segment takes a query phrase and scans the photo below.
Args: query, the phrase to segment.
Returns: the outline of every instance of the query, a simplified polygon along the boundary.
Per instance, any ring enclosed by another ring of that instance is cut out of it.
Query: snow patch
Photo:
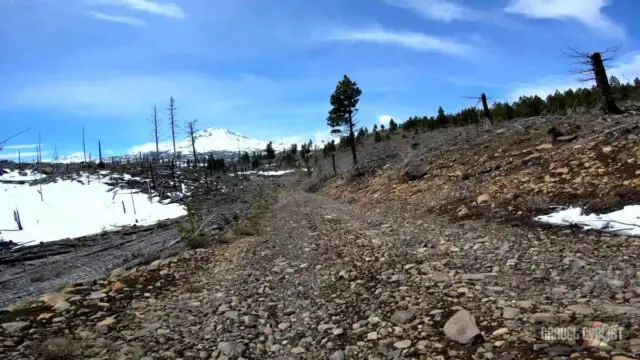
[[[0,169],[0,181],[34,181],[45,176],[32,170],[27,170],[23,171],[15,170],[12,171],[7,169]]]
[[[617,234],[633,236],[640,236],[640,205],[631,205],[625,207],[621,210],[601,215],[593,214],[583,215],[583,209],[576,207],[566,208],[548,215],[538,216],[535,219],[542,222],[555,225],[571,225],[575,224],[580,226],[584,229],[591,229],[617,233]]]
[[[178,204],[165,204],[157,197],[153,197],[134,189],[113,188],[105,183],[110,179],[104,171],[98,175],[82,174],[72,180],[57,179],[56,182],[33,186],[26,184],[0,184],[0,240],[10,240],[18,243],[55,241],[66,238],[74,238],[117,229],[129,225],[151,225],[159,221],[182,216],[186,214],[185,208]],[[23,230],[19,231],[14,216],[14,210],[18,210]],[[41,174],[30,173],[31,178]],[[128,174],[124,178],[133,179]]]
[[[258,175],[269,176],[279,176],[296,171],[294,170],[277,170],[273,171],[253,171],[239,172],[239,174],[244,175],[254,174]]]

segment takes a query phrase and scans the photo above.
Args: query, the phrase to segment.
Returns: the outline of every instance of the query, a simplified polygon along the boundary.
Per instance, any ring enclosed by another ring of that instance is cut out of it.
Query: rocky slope
[[[399,201],[408,204],[412,212],[438,213],[463,219],[474,218],[528,222],[535,216],[549,211],[549,206],[578,205],[595,212],[606,212],[619,209],[626,205],[640,203],[640,124],[635,113],[621,116],[546,117],[523,119],[489,128],[481,127],[453,128],[426,133],[396,135],[392,141],[366,144],[360,148],[361,161],[358,168],[363,176],[344,177],[331,180],[328,192],[333,196],[365,205]],[[340,153],[338,157],[343,169],[350,168],[350,153]],[[324,169],[331,169],[325,160]]]

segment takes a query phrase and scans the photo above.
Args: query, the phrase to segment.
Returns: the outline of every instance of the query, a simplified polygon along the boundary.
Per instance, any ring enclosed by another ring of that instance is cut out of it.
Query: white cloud
[[[569,19],[580,22],[584,25],[616,37],[623,37],[625,32],[621,26],[615,23],[602,12],[603,8],[610,4],[611,0],[512,0],[504,10],[509,13],[518,14],[535,19],[555,19],[564,20]]]
[[[377,116],[377,119],[380,124],[384,124],[386,126],[388,125],[391,119],[393,119],[395,118],[389,115],[382,114]]]
[[[21,144],[17,145],[8,145],[3,147],[3,149],[30,149],[37,148],[38,146],[38,144]],[[42,147],[45,145],[39,145]]]
[[[175,3],[161,3],[148,0],[120,0],[119,2],[124,6],[137,10],[151,13],[173,18],[186,18],[187,16],[183,10],[181,6]]]
[[[530,96],[537,95],[544,98],[548,95],[553,93],[557,90],[564,91],[570,89],[574,89],[584,87],[590,87],[594,84],[590,82],[587,83],[578,81],[574,78],[563,76],[550,76],[529,84],[513,84],[506,97],[508,101],[515,101],[522,95]],[[635,52],[626,55],[617,62],[613,64],[611,68],[607,71],[608,76],[615,76],[623,82],[632,82],[635,77],[640,76],[640,52]]]
[[[143,20],[136,18],[125,16],[111,15],[99,12],[89,11],[88,14],[92,17],[96,19],[107,21],[124,24],[136,27],[143,27],[147,25]]]
[[[328,35],[326,39],[330,41],[346,41],[372,43],[397,45],[419,51],[434,52],[440,53],[448,55],[461,56],[469,55],[475,51],[475,48],[471,45],[440,37],[414,32],[390,31],[377,26],[368,29],[352,30],[338,30]]]
[[[108,5],[121,6],[132,10],[150,13],[171,18],[186,18],[187,15],[179,4],[172,2],[160,2],[152,0],[88,0],[89,4],[102,5]]]
[[[419,15],[429,19],[438,20],[448,22],[455,20],[469,20],[477,18],[477,12],[447,0],[382,0],[386,3],[390,5],[407,9],[416,13]]]

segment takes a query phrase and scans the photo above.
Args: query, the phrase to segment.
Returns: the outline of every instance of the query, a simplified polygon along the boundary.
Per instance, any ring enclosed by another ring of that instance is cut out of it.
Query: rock
[[[523,159],[522,162],[524,164],[526,164],[532,161],[533,160],[541,157],[541,154],[539,153],[535,153],[533,154],[532,154]]]
[[[507,307],[503,308],[503,318],[506,319],[513,319],[517,318],[520,313],[520,310],[517,308],[510,307]]]
[[[112,271],[110,277],[112,279],[118,279],[127,274],[127,271],[123,266]]]
[[[15,322],[5,323],[1,324],[2,328],[9,334],[13,335],[17,334],[23,330],[24,330],[30,326],[30,322],[21,321],[17,321],[19,322]]]
[[[298,346],[291,349],[291,353],[294,354],[300,354],[306,352],[306,350],[302,347]]]
[[[607,154],[613,151],[613,147],[610,146],[606,146],[602,148],[602,152],[606,154]]]
[[[569,317],[568,316],[563,314],[545,313],[536,313],[531,315],[531,318],[532,322],[537,323],[541,323],[556,324],[564,321],[568,321]]]
[[[630,345],[630,349],[633,354],[636,355],[640,354],[640,338],[633,338],[635,339],[630,339],[629,343]]]
[[[509,329],[505,327],[495,330],[492,334],[492,337],[497,337],[502,336],[509,333]]]
[[[156,270],[160,267],[161,263],[161,261],[160,260],[156,260],[147,266],[147,270]]]
[[[75,358],[74,355],[76,355],[77,348],[71,340],[64,338],[53,338],[45,340],[42,344],[40,349],[42,356],[46,359],[70,359]]]
[[[330,355],[329,360],[345,360],[345,352],[341,350],[337,350],[339,351],[336,351]]]
[[[104,333],[108,332],[113,325],[114,325],[116,321],[114,316],[112,316],[104,319],[96,324],[96,329],[101,332]]]
[[[281,330],[285,330],[289,328],[290,327],[290,323],[285,322],[278,324],[278,328]]]
[[[480,331],[476,324],[475,320],[471,313],[464,309],[460,310],[447,321],[444,327],[444,334],[450,339],[463,344],[467,344],[473,340],[476,336],[480,335]]]
[[[487,194],[482,194],[477,197],[476,203],[479,204],[487,203],[491,201],[491,197]]]
[[[470,210],[465,206],[463,205],[459,207],[457,212],[457,216],[460,218],[470,215],[471,214]]]
[[[406,339],[404,340],[397,341],[392,345],[397,349],[405,349],[410,347],[411,345],[411,340]]]
[[[542,144],[535,148],[538,150],[545,150],[552,149],[553,147],[553,145],[549,143],[545,144]]]
[[[114,282],[110,287],[111,291],[115,293],[122,291],[125,287],[125,285],[120,282]]]
[[[71,305],[66,301],[61,299],[57,301],[53,307],[54,310],[58,312],[62,312],[71,308]]]
[[[91,300],[96,300],[101,299],[106,297],[107,295],[101,292],[93,292],[87,296],[86,299]]]
[[[585,304],[574,304],[576,305],[571,305],[567,307],[567,311],[568,310],[574,313],[582,315],[588,315],[594,313],[594,310],[589,306]]]
[[[408,311],[402,310],[397,310],[392,316],[390,320],[394,323],[400,325],[405,324],[412,321],[414,318],[414,314]]]
[[[561,136],[557,138],[556,137],[556,141],[561,142],[570,142],[576,139],[577,137],[577,135],[573,134],[575,135],[571,135]]]
[[[333,324],[320,324],[319,326],[318,324],[317,330],[322,333],[323,333],[327,330],[335,328],[335,325]]]
[[[236,359],[241,356],[245,349],[245,345],[234,341],[229,341],[227,342],[220,342],[218,345],[218,349],[226,356],[231,359]]]
[[[373,331],[375,332],[369,332],[367,335],[367,340],[376,340],[378,339],[378,335],[377,332]]]

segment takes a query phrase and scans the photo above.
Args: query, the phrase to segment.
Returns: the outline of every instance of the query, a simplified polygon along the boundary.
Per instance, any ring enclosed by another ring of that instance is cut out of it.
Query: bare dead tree
[[[197,155],[195,144],[196,140],[195,139],[195,135],[196,129],[197,119],[193,120],[186,123],[186,129],[188,133],[190,141],[190,144],[192,148],[192,152],[193,158],[194,168],[198,168]]]
[[[153,107],[152,120],[154,135],[154,137],[156,148],[155,160],[158,161],[159,155],[159,120],[157,112],[157,107],[155,106]]]
[[[487,101],[487,98],[485,93],[482,93],[481,96],[481,101],[482,103],[484,116],[488,119],[491,125],[493,125],[493,123],[490,109],[489,108]]]
[[[173,97],[170,97],[170,102],[168,110],[169,112],[169,123],[171,131],[172,136],[173,152],[173,157],[175,157],[176,151],[176,125],[175,118],[176,112],[175,101]]]
[[[98,143],[99,151],[99,165],[101,166],[103,165],[102,150],[101,146],[101,142],[99,139]]]
[[[39,129],[38,134],[38,143],[36,151],[36,166],[38,170],[40,165],[41,159],[41,133]]]
[[[614,59],[619,47],[612,47],[600,52],[587,53],[579,51],[573,48],[569,48],[565,55],[574,60],[573,64],[580,67],[571,72],[575,75],[581,75],[580,81],[585,82],[595,81],[601,96],[602,105],[602,109],[605,114],[622,114],[623,112],[617,105],[612,95],[608,77],[606,71],[609,68],[608,65]]]
[[[8,141],[28,131],[30,129],[26,129],[22,131],[21,131],[2,140],[0,140],[0,150],[1,152],[3,148]]]
[[[85,135],[85,130],[83,125],[82,130],[82,142],[83,148],[84,162],[86,163],[87,161],[86,154],[87,156],[86,152]]]

